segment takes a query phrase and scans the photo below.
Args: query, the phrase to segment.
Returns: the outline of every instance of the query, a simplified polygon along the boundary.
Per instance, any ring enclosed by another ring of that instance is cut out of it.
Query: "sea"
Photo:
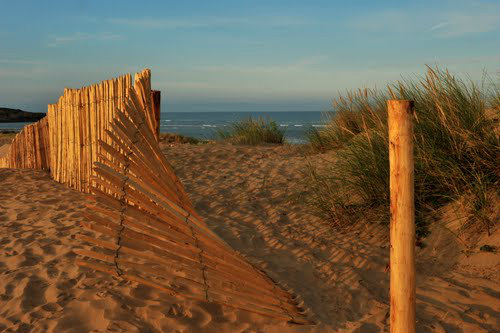
[[[251,117],[255,119],[260,118],[274,120],[279,127],[284,131],[287,142],[294,144],[306,143],[305,132],[312,127],[320,128],[325,126],[325,114],[320,111],[271,112],[231,112],[226,111],[224,112],[162,112],[160,116],[160,132],[176,133],[201,139],[213,139],[217,129],[224,129],[232,123]],[[6,130],[21,130],[27,123],[0,123],[0,129]]]

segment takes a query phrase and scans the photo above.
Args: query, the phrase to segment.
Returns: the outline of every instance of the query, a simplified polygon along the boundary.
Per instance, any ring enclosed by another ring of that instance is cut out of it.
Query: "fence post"
[[[152,119],[154,122],[155,129],[154,134],[157,141],[159,141],[160,125],[161,100],[161,91],[155,90],[151,90],[152,110],[153,114],[152,115]]]
[[[415,333],[415,220],[414,213],[414,169],[413,146],[413,102],[406,100],[388,100],[389,153],[390,171],[390,289],[390,333]]]

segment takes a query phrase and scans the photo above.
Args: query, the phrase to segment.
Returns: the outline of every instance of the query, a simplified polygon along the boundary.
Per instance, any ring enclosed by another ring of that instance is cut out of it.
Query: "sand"
[[[313,326],[288,325],[242,311],[225,308],[218,305],[173,298],[155,290],[74,265],[73,248],[92,248],[73,237],[82,231],[78,224],[84,210],[85,196],[51,180],[44,171],[0,169],[0,332],[310,332],[388,332],[388,292],[389,286],[387,229],[374,223],[342,232],[335,231],[323,220],[310,214],[303,205],[288,200],[302,177],[305,158],[298,147],[247,147],[218,144],[164,146],[164,150],[191,197],[196,209],[212,229],[234,248],[243,253],[277,282],[291,288],[302,297],[317,325]],[[473,240],[465,238],[458,239],[453,233],[455,226],[451,220],[436,224],[424,250],[417,250],[417,332],[496,332],[500,330],[500,256],[496,253],[480,252],[479,245],[486,244],[500,246],[500,234],[498,230]],[[316,164],[329,163],[327,154],[307,157]]]

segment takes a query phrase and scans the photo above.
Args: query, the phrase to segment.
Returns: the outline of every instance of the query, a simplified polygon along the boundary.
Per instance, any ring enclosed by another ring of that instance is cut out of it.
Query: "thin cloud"
[[[465,35],[490,32],[500,29],[500,21],[497,14],[500,8],[497,4],[491,4],[480,2],[471,3],[464,2],[456,4],[455,8],[441,8],[438,10],[430,8],[390,9],[372,13],[365,15],[351,18],[344,23],[350,29],[374,33],[384,33],[388,32],[401,33],[418,33],[425,32],[433,36],[443,38],[459,37]]]
[[[200,71],[213,72],[234,72],[248,74],[263,74],[268,73],[282,74],[288,72],[294,72],[304,70],[308,67],[313,66],[319,64],[328,58],[325,56],[316,55],[303,58],[291,63],[283,65],[225,65],[203,66],[195,68]]]
[[[4,64],[21,65],[36,65],[45,64],[45,62],[36,60],[16,59],[14,59],[0,58],[0,64]]]
[[[204,17],[175,19],[167,18],[163,19],[149,18],[109,18],[105,20],[111,24],[153,29],[179,29],[202,28],[214,27],[255,26],[271,26],[273,27],[288,26],[310,24],[310,22],[302,18],[281,16],[282,17]]]
[[[498,10],[493,13],[485,8],[482,8],[468,13],[456,12],[449,13],[445,15],[445,21],[435,26],[431,31],[435,31],[438,37],[456,37],[476,33],[484,33],[492,31],[499,30],[500,26],[500,21],[496,13]]]
[[[52,47],[57,46],[64,44],[81,41],[90,40],[105,41],[120,40],[124,38],[120,35],[107,32],[93,34],[82,32],[76,32],[72,34],[65,36],[53,36],[51,42],[47,45]]]
[[[0,67],[0,79],[18,79],[20,78],[25,79],[37,77],[41,77],[46,75],[50,72],[45,68],[40,67],[30,68],[4,68]]]
[[[449,22],[442,22],[440,23],[439,23],[433,26],[428,30],[430,31],[434,31],[440,29],[449,25]]]
[[[347,20],[345,24],[349,29],[373,32],[402,31],[411,30],[415,20],[410,13],[404,10],[388,9],[381,11],[375,12],[365,15],[353,17]]]

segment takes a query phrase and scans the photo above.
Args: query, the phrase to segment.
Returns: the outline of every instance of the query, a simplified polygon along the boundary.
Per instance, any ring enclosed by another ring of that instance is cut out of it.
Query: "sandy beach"
[[[197,211],[211,228],[232,247],[239,251],[280,285],[291,289],[301,297],[317,325],[305,326],[285,324],[257,315],[212,304],[173,298],[150,288],[76,266],[72,249],[93,247],[74,238],[77,233],[90,233],[79,226],[85,210],[86,196],[52,180],[47,172],[36,170],[0,169],[0,242],[2,249],[0,256],[0,332],[277,332],[387,332],[389,328],[389,250],[388,230],[375,221],[340,232],[334,230],[323,220],[310,214],[300,202],[289,201],[290,195],[297,192],[307,159],[320,166],[333,157],[325,154],[307,155],[300,146],[236,146],[218,143],[198,145],[163,145],[163,150],[185,187]],[[430,236],[424,240],[426,247],[417,251],[417,332],[497,332],[500,328],[500,262],[498,253],[481,252],[478,248],[484,244],[500,247],[500,232],[496,228],[489,236],[485,233],[478,237],[463,234],[456,238],[457,226],[450,213],[432,227]]]

